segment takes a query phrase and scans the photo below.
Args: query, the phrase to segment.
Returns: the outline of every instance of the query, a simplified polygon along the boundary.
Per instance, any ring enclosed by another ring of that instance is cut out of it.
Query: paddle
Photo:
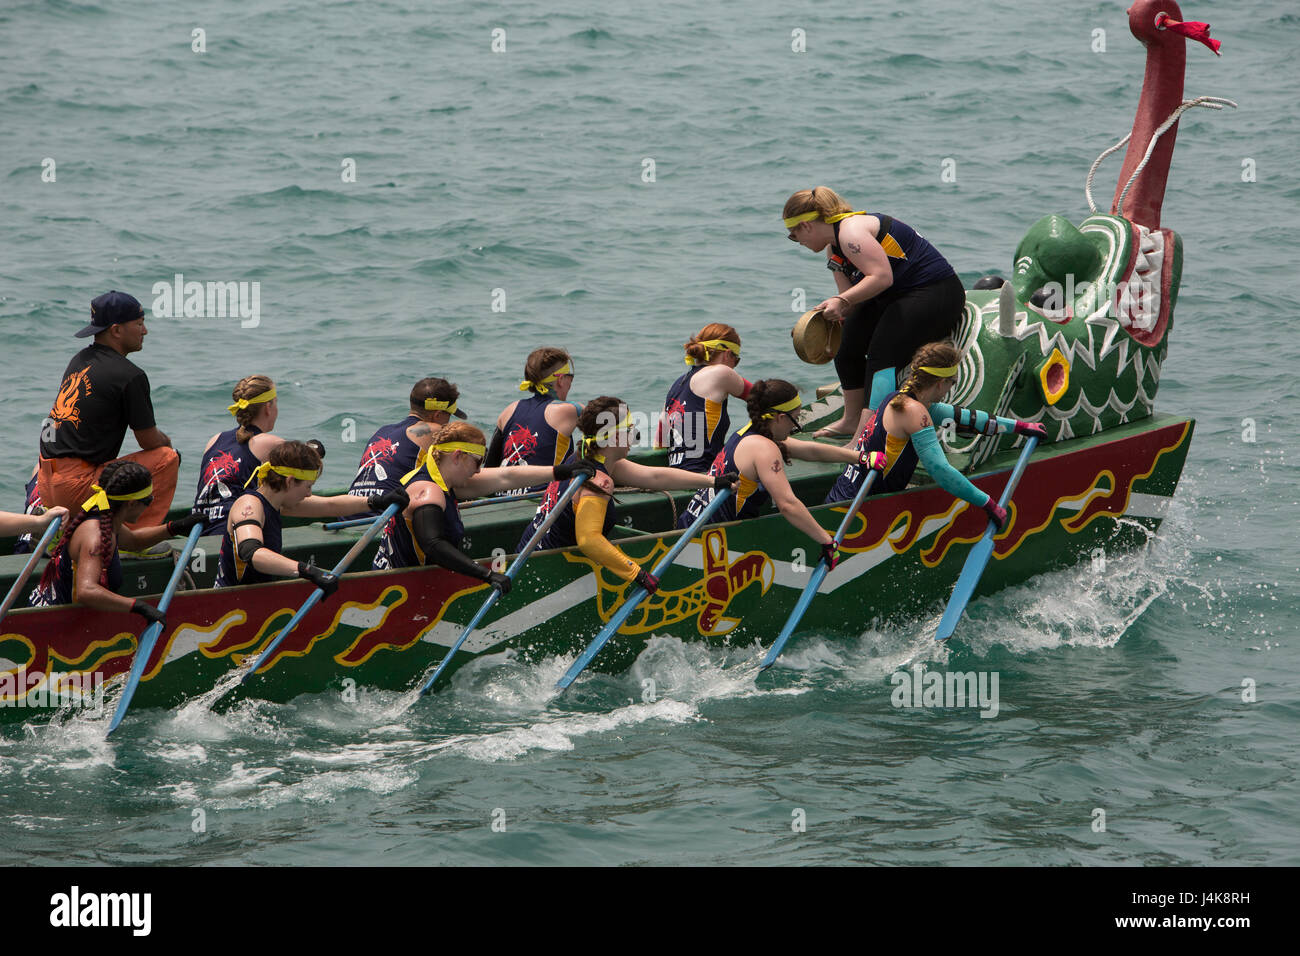
[[[814,597],[820,584],[829,571],[824,555],[820,560],[789,618],[760,666],[760,671],[765,670],[774,664]],[[872,486],[879,472],[873,469],[868,474],[853,500],[834,537],[834,544],[837,549],[842,542],[849,525]]]
[[[538,498],[544,495],[546,491],[539,491],[520,495],[490,497],[474,500],[458,506],[460,511],[490,505]],[[363,517],[343,520],[327,523],[322,526],[324,530],[335,530],[368,524],[372,521],[372,516]]]
[[[155,643],[161,634],[164,622],[156,622],[149,625],[140,638],[126,682],[115,712],[106,732],[106,737],[116,729],[123,719],[143,674],[144,669],[152,653]],[[165,614],[179,582],[203,529],[203,524],[199,523],[192,527],[164,592],[158,604],[158,611]]]
[[[6,616],[32,573],[36,564],[44,553],[46,548],[61,524],[62,516],[56,516],[50,521],[19,576],[14,583],[0,608],[0,621]]]
[[[568,687],[591,661],[634,610],[649,593],[643,586],[638,586],[591,643],[556,684],[557,689],[562,691]],[[718,492],[672,548],[655,567],[652,573],[656,578],[662,577],[701,526],[705,524],[732,493],[729,488]]]
[[[513,581],[516,575],[532,552],[564,510],[586,479],[586,475],[579,474],[573,480],[542,523],[533,534],[505,573]],[[477,626],[482,618],[501,596],[501,592],[494,588],[430,677],[420,688],[419,697],[429,692],[469,635]]]
[[[282,642],[301,620],[323,597],[325,591],[317,587],[287,624],[276,636],[257,659],[252,667],[247,670],[241,679],[241,685],[266,662]],[[381,530],[391,517],[397,513],[398,508],[397,504],[390,504],[340,560],[331,573],[337,577],[342,575],[350,565]]]
[[[980,578],[991,557],[994,547],[993,536],[997,529],[991,518],[983,536],[972,549],[966,561],[944,613],[935,636],[935,641],[944,641],[950,637],[972,596]],[[1006,507],[1026,467],[1030,457],[1038,442],[1038,437],[1031,435],[1027,441],[998,502],[1000,507]]]

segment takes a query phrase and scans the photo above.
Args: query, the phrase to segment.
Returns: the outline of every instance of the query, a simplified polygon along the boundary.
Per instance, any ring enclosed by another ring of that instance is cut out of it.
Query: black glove
[[[338,589],[339,578],[334,574],[312,564],[304,562],[298,562],[298,576],[310,582],[323,591],[323,598],[328,598]]]
[[[145,618],[148,624],[165,624],[165,615],[154,606],[137,599],[132,602],[131,611]]]
[[[731,471],[715,477],[713,487],[715,492],[730,489],[739,481],[739,472]]]
[[[379,494],[372,495],[367,498],[367,505],[372,512],[381,513],[390,505],[397,504],[399,512],[403,511],[410,505],[409,496],[402,487]]]
[[[326,454],[323,444],[318,439],[312,439],[305,442],[305,444],[315,450],[319,457],[323,460]]]
[[[503,596],[507,595],[510,591],[512,583],[512,579],[506,574],[493,571],[489,571],[488,576],[485,580],[496,590]]]
[[[576,459],[553,466],[553,476],[556,481],[568,480],[578,474],[584,475],[588,480],[596,475],[596,468],[591,462],[585,459]]]
[[[828,571],[834,569],[837,565],[841,557],[841,553],[833,540],[826,543],[821,546],[821,553],[822,559],[826,561]]]
[[[646,589],[650,594],[655,594],[658,588],[659,579],[654,575],[644,570],[640,570],[635,579],[637,584]]]
[[[203,523],[205,519],[202,514],[192,513],[180,519],[165,523],[170,536],[175,536],[188,535],[189,531],[195,526]]]

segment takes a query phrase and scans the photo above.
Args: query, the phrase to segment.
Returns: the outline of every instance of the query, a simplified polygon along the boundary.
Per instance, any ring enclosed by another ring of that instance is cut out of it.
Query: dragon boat
[[[1130,30],[1148,48],[1144,85],[1110,213],[1093,212],[1077,226],[1055,214],[1035,222],[1014,251],[1010,278],[985,277],[968,292],[957,343],[964,355],[949,402],[1046,424],[1049,438],[1035,452],[1012,499],[977,597],[1089,558],[1142,547],[1155,534],[1176,491],[1193,434],[1194,420],[1155,412],[1154,402],[1172,325],[1182,266],[1182,240],[1159,219],[1179,115],[1190,106],[1229,106],[1225,100],[1182,100],[1186,37],[1172,30],[1181,14],[1174,2],[1139,0],[1129,11]],[[438,567],[346,573],[335,596],[314,606],[262,667],[232,694],[281,701],[348,685],[407,691],[441,661],[489,592],[484,583]],[[630,665],[653,634],[720,644],[771,642],[798,599],[818,556],[815,546],[775,512],[751,520],[707,526],[694,536],[654,594],[629,617],[592,666],[615,671]],[[840,564],[826,576],[798,632],[856,637],[869,627],[937,612],[986,526],[986,514],[943,491],[920,470],[907,490],[867,498],[848,528]],[[172,707],[204,694],[269,643],[313,591],[298,579],[214,591],[219,538],[204,538],[192,556],[131,706]],[[0,723],[96,702],[130,670],[142,626],[136,617],[68,607],[14,610],[0,624]],[[536,552],[448,666],[448,674],[477,657],[513,649],[524,661],[578,653],[633,590],[574,549]],[[681,533],[672,529],[690,494],[620,492],[619,546],[643,566],[668,551]],[[971,436],[940,432],[949,460],[995,498],[1006,484],[1023,438]],[[503,500],[464,510],[467,553],[499,562],[513,549],[537,502]],[[288,519],[284,552],[329,567],[355,542],[361,530],[331,530]],[[796,462],[789,471],[792,487],[824,528],[837,529],[849,505],[822,503],[841,466]],[[124,592],[133,597],[159,594],[172,570],[171,561],[126,561]],[[838,419],[842,398],[820,394],[805,410],[806,426]],[[0,558],[0,583],[9,588],[24,559]],[[354,566],[368,569],[373,547]]]

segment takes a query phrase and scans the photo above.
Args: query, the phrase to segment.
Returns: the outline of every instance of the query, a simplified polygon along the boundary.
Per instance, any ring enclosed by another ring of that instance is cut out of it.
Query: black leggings
[[[835,365],[842,389],[871,388],[871,379],[878,370],[889,368],[901,369],[909,364],[917,349],[925,344],[950,338],[960,326],[966,295],[959,278],[955,275],[933,283],[899,292],[890,289],[857,307],[844,321],[840,347],[835,357]]]

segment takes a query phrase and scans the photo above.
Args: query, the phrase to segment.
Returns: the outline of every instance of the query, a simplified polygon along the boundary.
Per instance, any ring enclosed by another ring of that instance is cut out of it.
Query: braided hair
[[[905,396],[916,399],[918,393],[932,385],[946,380],[921,370],[923,366],[936,367],[949,367],[957,365],[961,358],[961,352],[949,343],[942,341],[927,344],[920,347],[913,356],[908,377],[895,398],[890,401],[889,407],[902,411],[905,405]]]
[[[232,390],[232,398],[237,402],[242,399],[251,399],[275,387],[273,381],[267,376],[258,374],[245,377],[238,382]],[[238,443],[245,444],[254,436],[250,429],[254,420],[261,411],[264,402],[248,406],[235,412],[235,418],[239,427],[235,438]]]
[[[785,403],[796,397],[798,393],[797,387],[788,381],[777,379],[768,379],[755,382],[747,399],[747,409],[751,424],[749,433],[762,435],[776,444],[784,462],[789,465],[791,461],[784,442],[776,441],[771,432],[772,418],[762,417],[772,410],[773,406]]]
[[[119,508],[131,502],[110,500],[108,509],[97,508],[88,512],[79,506],[72,508],[70,518],[64,526],[53,557],[44,570],[40,582],[41,589],[51,585],[56,573],[56,564],[61,560],[68,560],[68,548],[77,529],[84,521],[93,519],[99,522],[99,541],[90,554],[101,556],[100,586],[108,587],[107,574],[114,546],[113,516]],[[152,483],[152,476],[148,469],[136,462],[125,459],[109,461],[102,469],[97,484],[109,495],[121,495],[141,491]]]

